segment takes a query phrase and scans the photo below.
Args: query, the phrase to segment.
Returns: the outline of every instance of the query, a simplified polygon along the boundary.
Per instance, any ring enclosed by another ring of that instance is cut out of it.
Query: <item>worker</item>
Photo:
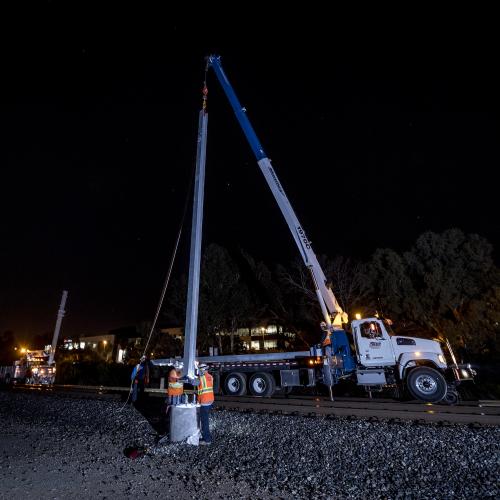
[[[142,403],[144,395],[144,391],[145,387],[149,384],[149,363],[146,356],[144,354],[140,359],[140,363],[135,366],[132,372],[131,378],[132,382],[132,403]]]
[[[320,322],[320,326],[324,333],[323,334],[321,345],[324,349],[326,355],[331,355],[331,335],[333,331],[333,326],[329,325],[325,322]]]
[[[168,400],[167,402],[169,406],[175,405],[179,404],[183,402],[184,388],[183,382],[179,380],[183,374],[181,372],[182,368],[182,364],[176,363],[169,372],[168,377],[168,387],[167,391],[168,395]]]
[[[198,378],[193,382],[197,387],[198,401],[200,405],[200,415],[202,439],[198,444],[205,445],[209,445],[212,441],[209,425],[209,413],[214,401],[213,378],[208,371],[208,366],[205,364],[198,364]]]

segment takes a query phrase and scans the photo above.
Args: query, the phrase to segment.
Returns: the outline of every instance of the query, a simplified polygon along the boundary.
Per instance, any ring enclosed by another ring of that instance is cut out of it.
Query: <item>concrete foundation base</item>
[[[197,406],[193,404],[184,404],[180,405],[171,406],[170,411],[170,442],[178,442],[186,440],[189,437],[195,435],[198,431]]]

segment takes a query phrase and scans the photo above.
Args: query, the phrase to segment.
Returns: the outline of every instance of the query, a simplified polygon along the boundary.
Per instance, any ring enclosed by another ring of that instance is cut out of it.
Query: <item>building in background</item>
[[[83,335],[76,338],[65,338],[61,347],[64,350],[70,351],[77,350],[90,350],[96,353],[107,362],[111,362],[124,363],[127,357],[127,353],[130,349],[140,347],[142,339],[136,328],[137,327],[126,327],[108,331],[110,332],[96,335]]]
[[[285,330],[282,326],[270,323],[266,324],[265,323],[258,326],[254,326],[243,328],[237,328],[235,334],[244,350],[248,351],[285,350],[291,347],[296,338],[296,334]],[[222,335],[230,335],[230,332],[222,332]]]
[[[180,326],[176,326],[174,327],[164,327],[160,328],[160,333],[166,335],[168,335],[173,338],[182,341],[184,337],[184,327]]]
[[[71,338],[64,338],[61,349],[66,351],[93,352],[107,362],[125,363],[131,357],[136,357],[143,352],[144,335],[148,333],[143,325],[138,327],[132,326],[115,329],[108,332],[92,335],[87,334]],[[237,329],[234,333],[233,341],[236,352],[257,352],[277,350],[287,350],[292,349],[296,338],[296,334],[285,329],[281,326],[271,323],[261,322],[260,326],[253,326]],[[163,326],[159,328],[160,337],[156,337],[155,345],[162,345],[165,352],[157,352],[156,356],[170,352],[173,344],[181,346],[184,336],[184,326]],[[227,353],[230,342],[231,332],[223,331],[218,334],[225,339],[224,344]],[[215,354],[218,348],[214,346],[210,348],[210,352]],[[165,343],[165,336],[173,340]],[[139,330],[144,330],[142,336]],[[156,346],[150,345],[150,350]],[[153,358],[155,353],[151,351]]]

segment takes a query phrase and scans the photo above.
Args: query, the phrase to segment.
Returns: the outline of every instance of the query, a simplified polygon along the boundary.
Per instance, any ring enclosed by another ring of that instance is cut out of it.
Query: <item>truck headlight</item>
[[[445,364],[446,363],[445,360],[444,356],[441,354],[438,355],[438,359],[441,363]]]
[[[467,370],[463,369],[461,369],[461,373],[464,378],[469,378],[469,372]]]

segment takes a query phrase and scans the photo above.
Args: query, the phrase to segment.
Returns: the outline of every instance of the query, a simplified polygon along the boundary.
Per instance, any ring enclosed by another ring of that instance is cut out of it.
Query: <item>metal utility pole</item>
[[[187,299],[183,367],[183,376],[193,380],[195,376],[195,366],[199,294],[203,211],[206,152],[208,115],[206,110],[207,88],[204,84],[203,95],[203,105],[199,115],[199,125],[198,132],[196,166],[194,184],[194,196],[193,205],[189,271]],[[197,414],[197,406],[194,402],[171,406],[170,417],[170,442],[178,442],[186,440],[190,444],[198,445],[199,432]]]
[[[195,375],[195,364],[198,315],[200,273],[202,230],[206,153],[208,115],[206,108],[206,87],[204,88],[203,107],[199,114],[199,124],[197,146],[197,151],[193,206],[189,273],[184,348],[183,375],[192,379]]]
[[[51,349],[48,364],[52,365],[54,361],[55,352],[58,340],[60,330],[63,317],[65,313],[65,307],[68,291],[64,290],[62,296],[60,306],[58,312],[57,319],[54,331]]]

